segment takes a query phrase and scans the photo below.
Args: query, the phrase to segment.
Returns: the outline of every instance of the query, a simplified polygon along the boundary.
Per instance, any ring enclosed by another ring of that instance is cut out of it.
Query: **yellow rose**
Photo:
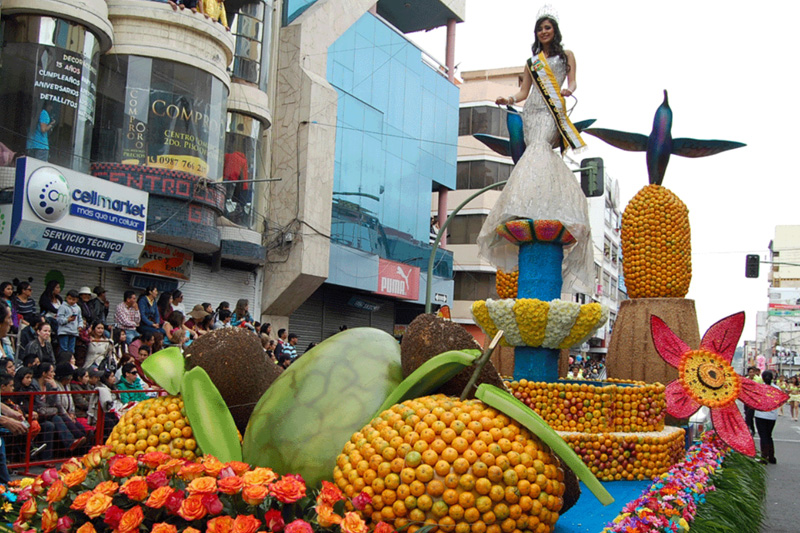
[[[96,491],[87,501],[83,511],[88,516],[91,518],[96,518],[104,513],[112,504],[112,498],[105,494]]]

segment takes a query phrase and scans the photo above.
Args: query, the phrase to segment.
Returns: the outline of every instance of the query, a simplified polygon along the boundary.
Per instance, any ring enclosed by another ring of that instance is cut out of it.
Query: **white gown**
[[[505,187],[482,227],[477,240],[479,254],[498,268],[508,272],[516,270],[518,265],[518,247],[495,233],[495,228],[501,223],[520,218],[561,221],[577,240],[575,244],[564,249],[565,258],[562,264],[563,291],[568,292],[573,288],[581,292],[590,292],[593,278],[593,253],[587,201],[580,187],[578,179],[553,149],[560,146],[561,138],[554,120],[537,87],[532,87],[522,112],[526,150],[514,168]],[[547,59],[560,85],[566,77],[566,62],[559,57],[552,57]]]

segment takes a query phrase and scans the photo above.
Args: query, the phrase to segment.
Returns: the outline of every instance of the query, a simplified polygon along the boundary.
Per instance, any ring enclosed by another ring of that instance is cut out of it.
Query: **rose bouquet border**
[[[689,523],[694,519],[698,506],[705,501],[705,493],[716,490],[711,477],[720,469],[725,456],[732,450],[712,430],[704,434],[701,443],[691,447],[682,462],[675,465],[667,472],[658,477],[640,497],[626,504],[619,515],[603,529],[601,533],[641,533],[658,532],[681,533],[690,530]]]
[[[367,533],[369,529],[356,512],[343,513],[345,497],[335,485],[323,481],[322,491],[307,488],[301,476],[295,474],[279,475],[269,468],[255,467],[236,461],[223,463],[211,455],[195,461],[175,459],[161,452],[144,453],[136,457],[115,454],[109,446],[97,446],[80,459],[70,459],[57,470],[52,468],[17,489],[16,496],[21,505],[12,527],[16,533],[38,532],[125,533],[148,531],[155,533],[253,533],[260,531],[295,533],[312,533],[316,531],[334,531],[344,533]],[[392,528],[382,522],[374,529],[379,533],[388,533]],[[358,496],[351,501],[356,508],[363,504]]]

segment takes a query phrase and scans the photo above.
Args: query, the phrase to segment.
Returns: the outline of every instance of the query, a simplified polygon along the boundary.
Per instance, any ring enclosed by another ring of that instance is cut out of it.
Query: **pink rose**
[[[147,487],[151,490],[153,490],[157,488],[162,487],[167,485],[169,481],[168,477],[164,471],[156,471],[146,476]]]
[[[284,532],[287,533],[313,533],[313,530],[310,524],[304,520],[300,519],[297,519],[292,522],[286,525]]]
[[[357,510],[362,511],[372,502],[372,499],[367,492],[361,492],[359,495],[352,499],[352,504]]]
[[[176,514],[180,508],[184,498],[184,490],[179,490],[173,492],[167,499],[165,503],[166,508],[170,514]]]
[[[117,529],[119,525],[121,519],[124,512],[121,508],[115,505],[113,505],[105,512],[105,516],[103,520],[111,529]]]
[[[219,498],[216,494],[205,494],[202,498],[202,503],[205,508],[209,514],[213,515],[217,515],[221,513],[223,509],[223,505]]]
[[[66,533],[71,530],[71,529],[74,524],[74,520],[68,516],[63,516],[58,519],[57,525],[57,529],[59,533]]]
[[[55,481],[59,479],[58,471],[54,468],[50,468],[41,473],[41,478],[44,486],[48,486],[55,482]]]

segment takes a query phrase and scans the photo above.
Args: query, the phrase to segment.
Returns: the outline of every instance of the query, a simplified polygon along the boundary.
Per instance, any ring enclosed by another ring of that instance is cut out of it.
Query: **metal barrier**
[[[21,407],[29,428],[35,426],[34,421],[38,422],[41,428],[36,436],[30,430],[24,435],[1,434],[6,444],[7,467],[11,470],[21,470],[23,475],[31,474],[31,467],[44,467],[65,462],[72,457],[83,455],[91,446],[104,444],[116,421],[116,416],[112,413],[105,411],[100,403],[97,389],[86,391],[53,391],[4,393],[2,398],[4,403],[11,397],[17,406]],[[60,396],[89,396],[90,407],[94,402],[97,409],[94,424],[89,424],[88,420],[76,419],[61,414],[42,416],[36,414],[35,397]],[[163,393],[160,389],[148,389],[141,391],[109,390],[113,396],[134,392]],[[70,437],[71,442],[64,442]]]

